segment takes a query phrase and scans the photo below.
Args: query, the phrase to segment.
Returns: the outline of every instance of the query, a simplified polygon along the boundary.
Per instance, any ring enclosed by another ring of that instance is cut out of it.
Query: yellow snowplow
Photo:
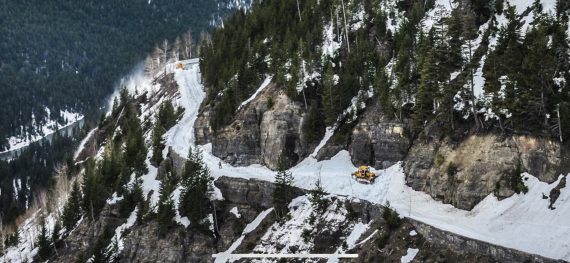
[[[357,181],[361,183],[368,184],[374,183],[376,176],[376,174],[370,171],[370,167],[368,166],[359,166],[357,171],[356,171],[352,173],[352,177]]]

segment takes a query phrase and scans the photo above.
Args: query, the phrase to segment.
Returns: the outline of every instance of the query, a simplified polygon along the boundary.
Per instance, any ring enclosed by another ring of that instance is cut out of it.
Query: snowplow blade
[[[375,176],[369,179],[367,178],[360,177],[353,175],[352,174],[353,179],[360,183],[365,184],[370,184],[374,183],[375,179]]]

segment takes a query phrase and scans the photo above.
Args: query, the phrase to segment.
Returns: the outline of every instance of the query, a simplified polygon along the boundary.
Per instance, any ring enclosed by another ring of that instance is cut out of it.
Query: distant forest
[[[75,1],[69,0],[44,1],[39,0],[1,1],[0,18],[0,103],[0,151],[7,147],[6,137],[23,134],[35,134],[38,127],[44,123],[47,116],[46,107],[57,114],[61,109],[94,116],[104,100],[112,91],[116,82],[126,74],[164,39],[171,41],[191,28],[194,37],[198,38],[200,32],[209,30],[211,21],[230,10],[218,8],[218,3],[225,1],[197,0],[188,1],[178,0],[128,0],[124,1],[96,0]],[[50,116],[63,124],[63,116]]]
[[[233,10],[229,0],[194,0],[190,1],[172,0],[131,0],[121,1],[99,0],[72,1],[66,0],[44,1],[35,0],[17,1],[0,1],[0,35],[0,104],[0,151],[5,150],[7,146],[6,138],[22,134],[35,134],[39,126],[46,122],[46,106],[53,113],[62,110],[82,113],[88,116],[88,125],[97,121],[99,110],[107,96],[111,94],[117,82],[137,64],[147,58],[146,67],[158,67],[155,63],[164,63],[163,58],[173,59],[194,56],[201,36],[213,29],[212,20],[221,23],[221,19]],[[11,223],[29,207],[41,192],[53,182],[52,178],[59,166],[74,169],[72,155],[78,138],[55,136],[51,143],[35,142],[25,149],[16,160],[0,162],[0,222]],[[62,124],[64,116],[50,116]],[[176,50],[183,45],[185,50]]]

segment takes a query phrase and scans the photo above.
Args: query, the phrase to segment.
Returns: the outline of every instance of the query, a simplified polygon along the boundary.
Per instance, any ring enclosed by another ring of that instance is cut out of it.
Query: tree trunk
[[[560,113],[560,104],[558,104],[557,109],[557,115],[559,131],[559,138],[561,143],[563,143],[562,129]]]
[[[476,106],[475,104],[476,100],[474,92],[474,75],[472,67],[468,70],[470,71],[471,83],[471,95],[472,111],[474,118],[475,124],[478,131],[481,127],[481,126],[477,113]],[[473,62],[472,61],[472,43],[470,39],[468,43],[469,49],[469,63]]]
[[[297,6],[299,18],[299,21],[302,22],[302,19],[300,11],[299,0],[297,0]]]
[[[341,0],[342,8],[343,12],[344,22],[345,33],[347,44],[348,53],[350,53],[350,47],[348,35],[348,31],[347,27],[346,16],[344,4],[344,0]]]

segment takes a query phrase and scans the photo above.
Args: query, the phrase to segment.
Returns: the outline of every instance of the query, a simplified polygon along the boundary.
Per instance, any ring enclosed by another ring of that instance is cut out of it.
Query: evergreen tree
[[[311,100],[310,105],[306,114],[303,120],[303,124],[302,129],[304,135],[307,142],[310,143],[318,142],[321,137],[322,137],[324,129],[325,129],[324,125],[325,125],[322,115],[318,106],[318,102],[315,100]]]
[[[390,85],[388,77],[386,75],[384,67],[377,69],[374,78],[374,87],[377,98],[380,108],[385,115],[389,118],[393,118],[393,110],[392,99],[390,91]]]
[[[168,130],[169,129],[176,124],[177,115],[175,112],[174,107],[171,101],[169,100],[165,100],[160,106],[158,114],[158,118],[160,126],[164,128],[164,130]]]
[[[109,196],[109,192],[102,182],[102,177],[100,173],[99,169],[96,168],[95,163],[91,158],[86,162],[85,169],[85,173],[84,178],[82,184],[82,191],[83,195],[82,204],[82,208],[86,213],[90,219],[94,220],[95,216],[100,212],[104,205],[108,196]]]
[[[209,229],[208,222],[204,222],[204,219],[210,210],[210,197],[212,193],[212,187],[213,177],[210,176],[210,171],[202,160],[201,150],[197,147],[192,153],[188,161],[186,161],[183,178],[181,195],[179,204],[180,214],[188,217],[194,228],[205,231]]]
[[[163,157],[162,152],[164,148],[163,138],[162,138],[165,132],[165,129],[157,122],[154,127],[152,133],[152,149],[153,149],[151,161],[154,165],[158,167],[162,161]]]
[[[36,238],[36,245],[38,248],[38,256],[42,261],[48,259],[51,253],[52,249],[52,244],[50,236],[49,236],[45,221],[42,219],[40,232]]]
[[[73,185],[72,190],[68,199],[64,207],[62,215],[62,224],[66,231],[72,230],[77,224],[82,215],[82,211],[81,200],[82,198],[79,184],[76,180]]]
[[[140,225],[142,224],[149,219],[152,214],[151,208],[150,205],[150,200],[148,199],[144,199],[144,200],[136,205],[137,212],[136,219],[136,223]]]
[[[125,146],[124,155],[125,164],[134,172],[136,176],[140,176],[148,172],[148,168],[145,163],[146,159],[147,152],[147,148],[144,142],[143,131],[139,119],[131,108],[133,108],[129,105],[127,112],[128,112],[124,127],[126,131]]]
[[[324,198],[328,194],[323,187],[320,179],[318,179],[315,184],[314,188],[310,191],[310,198],[314,212],[318,215],[322,214],[325,211],[329,204],[328,200]]]
[[[120,213],[123,217],[127,217],[132,211],[134,206],[136,207],[144,202],[145,198],[144,193],[142,186],[142,181],[140,178],[136,178],[132,184],[128,188],[128,189],[124,195],[124,197],[120,204],[120,208],[119,209]]]
[[[335,85],[334,80],[334,76],[332,64],[329,60],[326,65],[326,70],[324,75],[322,96],[323,110],[325,118],[325,122],[327,126],[333,125],[336,121],[338,116],[335,102],[336,101],[335,96],[333,91]]]
[[[474,46],[473,41],[477,38],[478,34],[476,25],[476,21],[474,17],[470,15],[464,15],[463,20],[463,39],[465,40],[467,49],[468,57],[469,62],[471,62],[474,54]],[[474,87],[474,73],[475,69],[471,68],[469,70],[470,85],[471,89],[469,92],[469,95],[471,106],[472,113],[477,129],[481,128],[481,123],[477,114],[476,101]]]
[[[416,102],[414,110],[413,123],[414,129],[418,131],[423,128],[425,122],[429,120],[433,114],[434,108],[434,97],[437,97],[437,93],[439,90],[437,80],[437,68],[434,53],[434,40],[433,29],[422,41],[420,60],[420,84],[416,96]]]
[[[176,177],[172,172],[169,165],[167,167],[167,173],[163,179],[160,186],[159,193],[160,194],[158,204],[157,216],[157,220],[159,224],[159,235],[164,235],[173,224],[174,223],[173,219],[176,214],[175,209],[175,205],[171,197],[171,195],[174,190],[176,186]]]
[[[52,232],[52,236],[51,238],[55,248],[56,247],[57,247],[60,240],[60,233],[62,229],[62,225],[60,220],[56,220],[53,231]]]
[[[287,170],[287,165],[286,160],[284,154],[281,154],[279,158],[277,172],[275,176],[275,187],[274,191],[272,195],[274,208],[278,220],[285,220],[288,214],[288,204],[292,198],[291,194],[291,190],[293,183],[294,179],[290,171]]]
[[[109,139],[105,149],[104,154],[100,163],[100,167],[101,183],[106,187],[112,190],[116,189],[121,185],[122,181],[121,174],[123,171],[123,164],[124,166],[121,150],[120,146],[119,148],[120,143],[116,143]]]

